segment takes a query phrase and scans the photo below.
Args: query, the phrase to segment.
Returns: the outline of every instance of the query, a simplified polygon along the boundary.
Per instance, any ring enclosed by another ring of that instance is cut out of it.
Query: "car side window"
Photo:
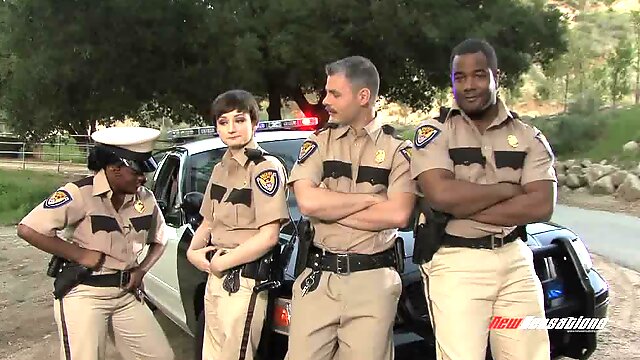
[[[189,175],[189,191],[196,191],[201,193],[205,192],[208,183],[214,166],[219,162],[226,151],[226,147],[221,149],[215,149],[196,154],[190,157],[188,173]]]
[[[154,179],[157,171],[157,168],[156,171],[150,172],[145,174],[146,180],[145,186],[149,189],[153,189],[155,184],[155,183]],[[159,167],[161,164],[161,162],[168,153],[168,150],[163,150],[152,155]]]
[[[166,222],[171,225],[180,226],[181,218],[175,208],[179,193],[179,187],[178,176],[180,169],[180,159],[173,155],[169,155],[165,160],[158,174],[156,185],[153,192],[164,213]]]

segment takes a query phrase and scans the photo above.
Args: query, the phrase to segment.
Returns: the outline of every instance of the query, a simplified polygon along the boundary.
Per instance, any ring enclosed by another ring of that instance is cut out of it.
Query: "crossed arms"
[[[301,214],[329,222],[335,222],[356,229],[368,231],[378,231],[386,229],[401,228],[406,226],[413,210],[415,199],[415,195],[411,193],[391,193],[387,196],[376,194],[352,193],[344,193],[318,187],[312,180],[303,179],[293,182],[293,188]]]
[[[454,217],[470,219],[485,223],[501,226],[516,226],[533,222],[546,221],[550,219],[554,208],[556,192],[555,182],[548,180],[533,181],[524,185],[508,183],[490,184],[476,184],[454,179],[453,173],[444,169],[433,169],[421,173],[418,177],[418,184],[423,191],[426,200],[434,209],[452,214]]]

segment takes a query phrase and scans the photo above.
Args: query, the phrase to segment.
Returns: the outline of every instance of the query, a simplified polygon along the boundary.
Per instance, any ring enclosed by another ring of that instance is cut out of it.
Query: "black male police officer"
[[[150,310],[142,301],[141,280],[163,253],[166,244],[164,219],[152,193],[142,186],[145,182],[145,172],[155,171],[157,166],[151,154],[154,142],[160,134],[159,130],[136,127],[114,127],[95,132],[92,136],[96,144],[88,159],[88,167],[95,175],[65,185],[31,211],[18,225],[18,235],[36,247],[57,256],[55,263],[59,265],[62,257],[65,265],[56,266],[51,275],[56,276],[54,311],[61,342],[61,360],[77,359],[90,360],[104,359],[108,324],[111,324],[118,348],[123,356],[139,359],[173,359],[173,352],[163,332]],[[149,249],[144,259],[138,264],[138,258],[147,244]],[[68,242],[58,237],[58,231],[64,229]]]
[[[376,67],[367,59],[355,55],[327,65],[327,95],[323,102],[330,114],[330,125],[304,142],[290,178],[301,212],[309,217],[315,231],[306,269],[297,278],[293,286],[292,311],[288,354],[290,360],[350,359],[384,360],[393,358],[393,326],[399,297],[402,291],[395,248],[398,228],[404,226],[410,217],[415,199],[415,183],[410,179],[409,156],[410,142],[397,139],[393,134],[394,128],[383,124],[373,111],[379,85],[379,77]]]
[[[488,336],[494,359],[538,360],[549,359],[549,343],[547,330],[496,329],[488,331],[493,316],[514,317],[535,316],[544,318],[543,292],[533,266],[532,253],[521,238],[516,226],[550,219],[555,203],[556,177],[552,166],[554,159],[550,146],[539,130],[523,123],[510,111],[498,96],[498,72],[495,52],[489,44],[481,40],[469,39],[454,48],[451,58],[451,74],[455,104],[445,117],[424,122],[416,129],[411,170],[429,205],[434,209],[451,215],[440,248],[422,268],[431,319],[435,331],[437,359],[466,360],[484,360]]]

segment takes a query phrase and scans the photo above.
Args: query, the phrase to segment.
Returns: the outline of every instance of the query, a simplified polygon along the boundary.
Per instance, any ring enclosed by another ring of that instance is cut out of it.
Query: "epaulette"
[[[94,177],[92,176],[91,176],[72,182],[79,188],[81,188],[85,186],[92,185],[93,185],[93,181]]]
[[[434,119],[443,124],[444,124],[447,118],[447,116],[451,110],[451,108],[443,106],[441,106],[439,110],[439,115]]]
[[[264,151],[260,149],[255,149],[245,148],[245,154],[249,160],[253,162],[257,165],[266,160],[265,155],[267,155],[268,154]]]
[[[511,110],[509,111],[514,119],[518,119],[520,118],[518,114],[515,112]]]
[[[338,123],[328,122],[322,128],[318,129],[313,133],[316,135],[317,135],[328,129],[335,129],[339,127],[339,125]]]
[[[400,140],[404,140],[399,134],[398,136],[396,129],[392,126],[388,124],[384,124],[386,125],[382,125],[382,130],[386,135],[390,135],[395,138]]]

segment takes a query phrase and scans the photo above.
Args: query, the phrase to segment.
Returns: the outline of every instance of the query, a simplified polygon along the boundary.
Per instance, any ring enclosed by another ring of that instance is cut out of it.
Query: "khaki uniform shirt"
[[[144,187],[139,187],[136,194],[126,195],[122,207],[117,211],[111,203],[112,192],[105,173],[103,169],[93,176],[66,184],[22,219],[21,223],[46,236],[55,236],[58,230],[65,230],[64,237],[81,247],[106,254],[103,270],[125,270],[136,266],[138,257],[146,244],[153,243],[166,244],[165,231],[165,222],[152,192]]]
[[[364,128],[357,131],[349,126],[342,126],[334,129],[330,128],[317,132],[303,143],[297,162],[292,170],[290,184],[301,179],[307,179],[319,186],[336,192],[353,193],[387,194],[401,192],[416,193],[416,183],[411,179],[409,162],[411,143],[384,132],[380,120],[376,118]],[[326,222],[310,217],[315,230],[314,244],[320,248],[331,252],[342,253],[374,254],[390,248],[397,234],[397,229],[389,229],[377,232],[358,230],[333,222]]]
[[[286,200],[286,171],[280,161],[272,156],[266,155],[263,160],[253,161],[247,158],[244,150],[233,156],[228,149],[219,163],[214,166],[201,209],[201,214],[210,224],[211,244],[223,248],[234,248],[259,232],[260,227],[275,221],[284,222],[289,218]],[[258,149],[257,144],[252,140],[244,149]]]
[[[428,120],[420,124],[414,137],[414,148],[411,169],[412,175],[415,179],[423,172],[433,169],[445,169],[454,173],[455,179],[480,184],[494,184],[505,182],[525,185],[534,181],[544,180],[557,181],[553,166],[554,156],[546,139],[537,128],[530,126],[515,118],[503,102],[499,100],[499,113],[483,135],[471,120],[455,105],[448,114],[444,123],[434,119]],[[470,238],[492,235],[507,236],[516,227],[504,227],[483,223],[468,219],[453,219],[447,224],[446,232],[452,235]]]

